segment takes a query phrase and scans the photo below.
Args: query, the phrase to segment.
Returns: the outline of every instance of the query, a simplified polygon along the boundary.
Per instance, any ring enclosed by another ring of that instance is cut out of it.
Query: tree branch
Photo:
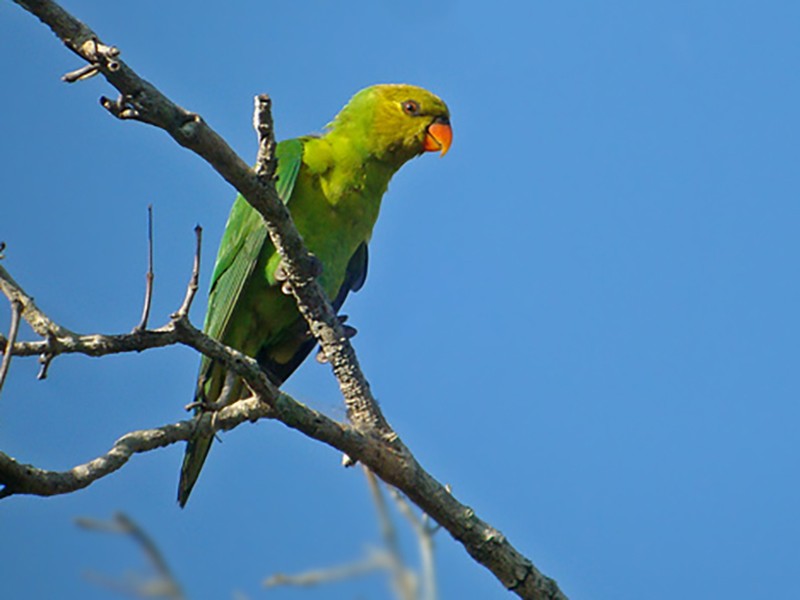
[[[5,353],[0,364],[0,392],[1,392],[10,367],[11,357],[9,350],[15,343],[18,333],[21,316],[22,306],[20,300],[11,300],[11,321],[10,325],[9,336],[4,345],[5,349]]]
[[[148,207],[148,269],[146,275],[146,282],[144,302],[140,323],[135,327],[134,331],[141,331],[147,329],[148,322],[150,314],[152,299],[154,280],[153,238],[153,207],[151,203]]]
[[[245,420],[271,417],[309,436],[324,442],[369,466],[380,478],[403,491],[415,503],[450,532],[479,563],[486,565],[505,586],[524,599],[564,598],[554,581],[544,576],[496,530],[477,517],[473,510],[459,503],[439,482],[426,473],[389,427],[375,401],[345,333],[316,279],[317,263],[306,249],[272,183],[250,168],[201,117],[174,104],[119,59],[119,49],[103,44],[95,33],[51,0],[14,0],[41,20],[72,50],[91,64],[68,76],[75,81],[100,72],[120,93],[118,100],[100,99],[103,106],[118,118],[136,120],[156,126],[167,132],[176,142],[200,155],[264,217],[271,241],[282,257],[289,283],[299,309],[322,348],[338,380],[354,427],[340,424],[275,391],[255,361],[201,334],[180,315],[162,330],[141,332],[153,346],[182,342],[219,361],[245,379],[257,396],[234,404],[220,411],[212,426],[216,429],[232,428]],[[122,436],[106,455],[61,474],[23,465],[0,454],[0,497],[14,493],[63,494],[71,484],[82,488],[103,475],[89,477],[87,473],[108,473],[119,468],[133,454],[186,439],[195,423],[187,421]],[[45,341],[45,350],[63,354],[65,345],[94,356],[103,354],[101,348],[128,344],[142,350],[143,339],[126,336],[79,336],[58,326],[37,310],[30,298],[21,299],[23,317]],[[0,290],[7,294],[7,273],[0,267]],[[22,351],[15,342],[11,352]]]
[[[392,585],[398,597],[402,600],[415,600],[418,596],[418,580],[412,570],[406,568],[402,557],[395,527],[391,519],[387,505],[375,474],[365,467],[364,471],[373,501],[376,507],[381,533],[389,560],[388,567],[392,576]],[[425,600],[434,600],[426,596]]]

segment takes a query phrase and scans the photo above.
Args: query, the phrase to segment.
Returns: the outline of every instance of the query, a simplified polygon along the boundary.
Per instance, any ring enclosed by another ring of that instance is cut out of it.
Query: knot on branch
[[[196,138],[203,124],[204,124],[201,116],[195,113],[187,112],[185,118],[176,131],[176,136],[180,138],[179,141],[182,145],[187,146],[190,142]]]
[[[73,83],[93,77],[102,71],[113,73],[120,69],[121,63],[117,59],[120,54],[120,50],[113,46],[108,46],[100,42],[96,37],[92,37],[77,47],[72,44],[71,40],[67,40],[67,44],[73,47],[75,51],[87,60],[89,64],[66,74],[62,76],[62,80],[68,83]]]
[[[122,120],[141,120],[141,114],[139,110],[134,104],[132,96],[125,94],[120,94],[115,101],[105,96],[100,96],[100,104],[114,116]]]

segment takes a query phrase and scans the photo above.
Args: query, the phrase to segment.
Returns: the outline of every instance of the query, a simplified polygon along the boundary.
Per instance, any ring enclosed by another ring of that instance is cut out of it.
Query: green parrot
[[[359,290],[365,281],[367,268],[367,246],[391,177],[406,161],[427,151],[448,152],[452,138],[448,108],[441,99],[422,88],[403,84],[385,84],[369,87],[357,93],[327,127],[325,134],[288,140],[277,144],[277,193],[288,208],[308,248],[322,263],[322,272],[318,280],[338,313],[349,292]],[[292,297],[281,292],[280,258],[269,239],[262,217],[240,195],[235,199],[220,245],[211,281],[204,331],[210,336],[255,358],[274,384],[279,387],[304,360],[316,344]],[[202,357],[194,400],[205,403],[228,402],[248,394],[242,381],[213,360]],[[184,507],[212,444],[213,436],[197,434],[188,442],[180,476],[177,502]]]

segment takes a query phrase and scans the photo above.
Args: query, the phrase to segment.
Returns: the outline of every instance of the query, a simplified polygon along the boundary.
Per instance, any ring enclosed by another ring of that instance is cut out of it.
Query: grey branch
[[[377,570],[389,568],[390,559],[385,552],[374,551],[365,558],[361,560],[334,567],[307,571],[297,574],[288,574],[278,573],[267,578],[263,583],[264,587],[293,586],[309,587],[344,580],[371,573]]]
[[[377,571],[384,571],[389,576],[394,595],[399,600],[436,600],[436,591],[433,554],[433,539],[436,529],[430,527],[414,513],[410,505],[396,489],[392,488],[389,491],[399,512],[409,521],[417,537],[420,548],[421,566],[421,577],[404,561],[390,510],[379,479],[367,467],[363,467],[369,490],[377,511],[383,547],[378,549],[374,548],[367,548],[366,556],[358,560],[341,565],[320,569],[314,569],[295,574],[274,574],[264,581],[264,587],[289,586],[309,586],[333,583],[341,580],[354,578]]]
[[[392,576],[392,585],[398,598],[402,600],[416,600],[418,596],[418,580],[413,571],[407,568],[402,557],[396,531],[389,512],[388,507],[376,476],[365,466],[364,471],[373,501],[377,509],[381,533],[389,560],[388,567]],[[431,597],[425,600],[433,600]]]
[[[148,322],[150,314],[152,299],[154,280],[153,236],[153,207],[151,203],[148,207],[148,269],[146,275],[146,284],[144,301],[141,319],[134,331],[141,331],[147,329]]]
[[[0,390],[1,392],[10,367],[11,359],[11,354],[9,351],[16,341],[21,318],[22,306],[21,302],[15,299],[11,301],[11,319],[9,336],[5,343],[5,353],[0,364]]]
[[[231,405],[218,413],[232,418],[225,423],[233,428],[233,411],[239,419],[248,410],[254,410],[240,421],[270,417],[328,444],[370,467],[381,479],[403,491],[418,506],[451,533],[478,562],[488,567],[505,586],[523,598],[565,598],[554,581],[543,575],[496,530],[477,517],[473,510],[459,503],[444,487],[424,470],[388,426],[373,397],[348,338],[315,278],[318,270],[316,260],[307,252],[284,204],[279,199],[271,182],[249,167],[201,117],[178,106],[119,59],[120,50],[102,43],[94,32],[51,0],[14,0],[18,4],[39,18],[73,51],[93,66],[71,74],[75,81],[99,72],[120,94],[117,100],[101,99],[102,105],[118,118],[136,120],[162,128],[179,144],[201,156],[263,216],[272,242],[281,255],[298,308],[323,349],[338,379],[353,426],[340,424],[275,391],[255,361],[202,335],[182,315],[160,330],[122,336],[78,336],[47,319],[28,298],[22,299],[22,316],[44,340],[37,353],[74,351],[96,356],[106,353],[141,349],[145,338],[153,347],[183,342],[220,362],[244,378],[257,396]],[[2,492],[51,494],[59,483],[63,494],[65,477],[81,488],[97,478],[86,480],[86,472],[102,462],[108,472],[115,470],[133,454],[185,439],[191,422],[185,422],[123,436],[107,455],[64,473],[51,472],[22,465],[0,454],[0,483],[6,485]],[[25,348],[18,343],[12,345],[12,354],[22,354]],[[213,420],[216,428],[224,429],[219,418]],[[138,348],[121,349],[124,344]],[[5,279],[0,286],[6,293]]]
[[[427,514],[420,518],[414,513],[411,506],[397,489],[391,488],[390,493],[400,513],[407,519],[415,533],[418,541],[420,556],[422,579],[423,600],[437,600],[437,590],[435,574],[434,551],[434,536],[439,528],[431,527],[426,523]]]

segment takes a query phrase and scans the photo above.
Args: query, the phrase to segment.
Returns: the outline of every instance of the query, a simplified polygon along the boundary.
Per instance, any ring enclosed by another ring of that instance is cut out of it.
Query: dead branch
[[[153,207],[151,203],[148,207],[148,269],[146,275],[146,284],[144,301],[141,319],[139,324],[135,327],[134,331],[141,331],[147,328],[151,308],[154,280],[153,238]]]
[[[364,559],[339,566],[322,569],[309,570],[298,574],[287,574],[277,573],[264,580],[263,587],[293,586],[308,587],[349,579],[374,572],[374,571],[388,568],[389,559],[384,552],[375,551],[371,553]]]
[[[0,390],[1,392],[10,367],[11,357],[9,350],[14,344],[17,338],[21,316],[22,306],[20,300],[11,300],[11,319],[9,335],[5,345],[4,355],[0,367]]]
[[[373,501],[376,507],[383,540],[389,560],[388,567],[392,576],[392,584],[396,594],[402,600],[417,600],[418,582],[414,573],[406,567],[401,554],[396,531],[390,515],[386,501],[377,478],[368,468],[364,467],[364,471]]]
[[[415,514],[403,495],[396,488],[390,488],[390,493],[399,511],[409,522],[416,535],[419,547],[422,579],[423,600],[434,600],[438,597],[435,574],[434,549],[434,536],[439,528],[429,526],[426,513],[422,519]]]
[[[120,591],[136,596],[150,598],[157,597],[170,598],[174,600],[186,600],[181,587],[172,573],[161,552],[150,536],[128,516],[123,513],[116,513],[110,521],[104,521],[87,518],[76,518],[75,522],[80,527],[87,530],[128,536],[139,546],[145,556],[151,564],[156,574],[156,578],[135,577],[128,581],[119,581],[90,572],[86,575],[94,581],[112,589]]]
[[[200,264],[202,244],[202,228],[199,224],[194,227],[195,239],[195,249],[192,273],[184,300],[177,312],[172,315],[172,319],[179,319],[187,317],[193,301],[199,287],[199,280]]]

